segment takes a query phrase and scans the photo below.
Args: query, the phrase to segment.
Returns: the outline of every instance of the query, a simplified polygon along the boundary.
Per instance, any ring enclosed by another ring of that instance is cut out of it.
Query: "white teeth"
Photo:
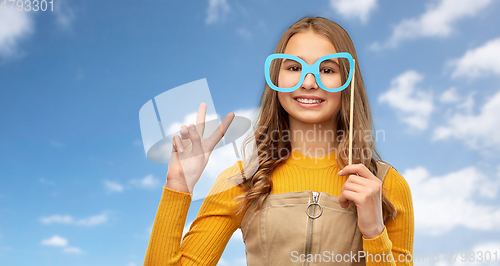
[[[322,101],[323,100],[312,99],[308,99],[296,98],[296,99],[298,102],[311,104],[312,103],[321,103]]]

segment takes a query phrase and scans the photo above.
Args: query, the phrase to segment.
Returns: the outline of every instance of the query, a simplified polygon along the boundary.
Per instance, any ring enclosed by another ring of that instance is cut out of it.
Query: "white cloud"
[[[25,54],[20,47],[22,41],[28,39],[35,31],[35,16],[36,12],[32,11],[18,11],[16,7],[12,8],[11,10],[9,6],[6,9],[2,8],[0,18],[0,58],[9,59],[21,57]],[[75,19],[75,15],[74,8],[70,7],[67,0],[62,1],[54,1],[54,11],[50,13],[55,15],[57,25],[62,29],[70,29],[72,23]]]
[[[472,114],[470,110],[473,104],[472,96],[463,104],[470,112],[456,112],[447,119],[447,124],[436,128],[433,135],[433,139],[437,140],[454,138],[462,141],[472,148],[479,149],[489,147],[500,147],[500,134],[495,134],[500,131],[500,102],[500,91],[488,99],[488,101],[481,107],[479,114]]]
[[[443,92],[440,98],[440,101],[444,103],[453,103],[459,101],[460,99],[459,95],[458,95],[456,87],[451,87],[451,88]]]
[[[60,29],[64,30],[68,30],[71,29],[71,26],[76,17],[75,14],[74,8],[73,8],[68,4],[68,0],[60,0],[55,2],[54,3],[54,10],[53,12],[56,17],[56,22]]]
[[[209,5],[207,11],[207,16],[206,21],[205,19],[206,24],[211,24],[217,21],[227,13],[231,10],[226,0],[210,0],[208,1]]]
[[[384,44],[374,43],[372,46],[373,49],[378,49],[386,47],[395,47],[405,40],[427,37],[444,37],[448,36],[454,31],[453,27],[456,22],[467,17],[472,17],[484,10],[492,1],[490,0],[476,0],[472,1],[468,0],[441,0],[436,3],[428,4],[427,11],[417,18],[405,19],[395,26],[392,34],[388,41]]]
[[[491,74],[500,75],[500,38],[489,41],[484,45],[474,49],[468,50],[461,58],[450,61],[449,64],[455,68],[452,74],[453,78],[461,77],[474,78],[482,77]]]
[[[134,179],[130,180],[130,183],[135,186],[139,188],[154,189],[161,186],[161,182],[160,179],[150,174],[141,179]]]
[[[230,241],[232,241],[236,243],[243,243],[243,238],[242,233],[240,228],[238,228],[233,234],[230,239]]]
[[[474,106],[474,98],[473,98],[477,91],[470,91],[467,96],[461,96],[457,91],[457,87],[452,87],[442,93],[439,99],[440,102],[444,104],[452,105],[452,109],[448,107],[450,106],[446,106],[447,109],[441,114],[445,117],[450,117],[457,112],[461,111],[467,114],[471,114]]]
[[[391,81],[391,86],[389,90],[379,96],[379,103],[388,103],[394,110],[398,112],[398,117],[413,128],[420,130],[423,130],[427,128],[430,115],[434,109],[432,97],[432,93],[424,91],[415,86],[423,79],[422,75],[415,71],[410,70],[400,75]]]
[[[498,206],[481,204],[476,200],[480,197],[487,199],[495,199],[500,183],[498,180],[489,178],[479,170],[474,167],[469,167],[441,176],[432,176],[425,167],[417,167],[415,168],[406,170],[403,174],[411,189],[414,208],[414,213],[416,230],[423,234],[436,235],[440,235],[445,233],[458,226],[463,226],[470,229],[488,231],[499,230],[500,226],[500,207]]]
[[[489,251],[491,255],[496,252],[500,252],[500,242],[496,242],[492,241],[491,242],[487,242],[478,244],[473,247],[472,250],[476,254],[480,254],[477,252],[482,252],[483,255],[484,253]],[[495,259],[495,261],[491,260],[491,264],[489,265],[498,265],[498,263]],[[472,266],[472,264],[477,265],[476,263],[471,263]]]
[[[67,224],[72,224],[74,221],[71,215],[62,215],[56,214],[58,215],[54,215],[47,217],[42,217],[39,219],[42,224],[50,224],[54,223]]]
[[[62,250],[66,253],[77,254],[83,254],[83,252],[80,248],[76,247],[67,247]]]
[[[368,21],[370,13],[376,9],[377,5],[377,0],[330,0],[330,7],[343,16],[347,18],[359,19],[362,23],[366,23]]]
[[[105,223],[108,221],[108,215],[105,213],[101,213],[103,214],[91,216],[77,221],[75,223],[76,225],[85,226],[93,226]]]
[[[42,245],[51,246],[58,246],[63,247],[67,246],[68,242],[67,239],[63,238],[59,236],[56,235],[52,237],[53,238],[42,240],[41,243]]]
[[[110,181],[105,180],[104,183],[105,189],[106,189],[108,193],[118,192],[122,192],[124,189],[124,187],[120,184],[116,182]]]
[[[0,17],[0,57],[7,58],[12,58],[20,56],[22,53],[19,48],[19,43],[33,34],[34,30],[34,24],[32,12],[20,12],[15,9],[2,9]]]
[[[165,132],[179,132],[181,128],[182,124],[187,126],[191,124],[195,124],[197,120],[197,112],[193,112],[185,116],[183,122],[181,123],[177,122],[170,124],[167,131]],[[209,121],[217,119],[217,115],[215,114],[207,114],[205,118],[205,122],[208,123]],[[205,129],[203,136],[204,138],[209,137],[212,132],[207,132]]]
[[[96,215],[81,219],[77,220],[75,219],[70,215],[62,215],[58,214],[47,217],[41,217],[39,220],[41,223],[46,225],[53,224],[69,224],[83,226],[93,226],[105,223],[108,221],[108,215],[105,213],[101,213],[103,214]]]
[[[80,249],[81,248],[68,246],[68,240],[59,236],[56,235],[52,237],[53,238],[43,240],[41,241],[41,245],[48,246],[53,246],[62,247],[63,252],[73,254],[81,254],[85,253]]]
[[[423,263],[428,258],[428,262],[437,262],[433,264],[420,263],[416,260],[416,256],[413,257],[415,262],[415,266],[431,266],[429,265],[438,266],[474,266],[478,265],[485,266],[497,266],[499,262],[495,258],[495,252],[497,255],[500,250],[500,242],[487,242],[485,243],[481,243],[476,245],[471,248],[463,249],[468,251],[467,257],[461,257],[461,255],[466,255],[460,251],[449,251],[445,253],[431,252],[434,256],[432,261],[429,256],[426,258],[425,257]],[[466,261],[462,261],[463,258]]]

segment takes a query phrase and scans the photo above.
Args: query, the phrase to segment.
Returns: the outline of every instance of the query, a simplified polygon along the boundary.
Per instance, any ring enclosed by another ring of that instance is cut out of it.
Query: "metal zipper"
[[[308,262],[307,257],[309,253],[310,255],[311,238],[312,232],[312,226],[313,220],[321,216],[322,212],[322,207],[318,202],[319,197],[320,193],[316,191],[312,191],[313,201],[309,203],[306,209],[306,214],[308,215],[309,219],[309,230],[307,242],[305,258],[306,258],[306,266],[308,265]],[[320,207],[320,212],[318,215],[314,216],[314,212],[316,205]],[[312,216],[309,212],[310,207],[312,207]]]

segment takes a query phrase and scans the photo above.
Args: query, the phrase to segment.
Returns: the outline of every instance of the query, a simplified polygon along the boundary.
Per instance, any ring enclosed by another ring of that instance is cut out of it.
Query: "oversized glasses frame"
[[[305,61],[298,57],[293,55],[278,53],[272,54],[267,57],[265,63],[265,78],[268,85],[274,90],[282,92],[291,92],[295,90],[301,86],[307,74],[311,73],[315,76],[317,84],[326,91],[331,92],[338,92],[343,90],[348,87],[353,77],[354,69],[354,60],[351,54],[346,52],[341,52],[339,53],[335,53],[323,56],[320,58],[312,65],[307,64]],[[271,62],[275,59],[289,59],[294,60],[300,63],[302,68],[301,75],[299,81],[294,87],[288,88],[281,88],[276,86],[272,81],[270,75],[270,68]],[[320,66],[323,61],[334,58],[346,58],[349,62],[349,75],[345,83],[340,87],[331,89],[326,87],[322,82],[320,76]]]
[[[268,56],[265,62],[265,76],[267,84],[274,90],[282,92],[292,92],[301,86],[307,74],[311,73],[314,75],[319,86],[326,91],[331,92],[343,91],[350,83],[351,85],[349,129],[349,154],[348,165],[352,164],[352,153],[353,125],[354,91],[355,84],[354,80],[355,68],[355,61],[352,56],[352,55],[346,52],[341,52],[323,56],[316,61],[313,65],[309,65],[299,57],[287,54],[272,54]],[[299,82],[294,87],[288,88],[280,88],[274,85],[270,77],[270,73],[269,71],[272,60],[276,59],[278,58],[295,60],[300,63],[302,67],[301,76]],[[333,58],[344,58],[348,59],[350,67],[349,71],[349,75],[345,83],[341,87],[333,89],[326,88],[321,81],[319,70],[320,64],[325,60]]]

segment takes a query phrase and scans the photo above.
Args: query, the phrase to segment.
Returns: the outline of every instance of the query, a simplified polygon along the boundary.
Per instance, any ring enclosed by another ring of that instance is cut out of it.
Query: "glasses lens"
[[[277,77],[271,78],[272,83],[277,87],[281,89],[287,89],[295,87],[299,83],[302,72],[302,67],[301,63],[293,59],[283,58],[279,57],[272,60],[269,66],[269,74],[278,73]],[[350,64],[348,59],[343,57],[333,58],[327,59],[321,62],[319,68],[315,71],[318,71],[321,82],[325,88],[334,90],[343,86],[349,76]],[[315,80],[319,84],[319,81]],[[316,79],[315,75],[313,78]]]
[[[327,59],[323,61],[320,65],[319,72],[320,79],[324,86],[329,89],[336,89],[343,86],[345,84],[346,80],[349,75],[350,66],[348,58],[330,58],[332,59]]]
[[[277,87],[285,89],[291,88],[297,85],[300,80],[301,73],[302,69],[300,62],[292,59],[280,58],[276,58],[271,61],[269,73],[274,73],[278,72],[278,77],[273,79],[271,78],[274,85]]]

